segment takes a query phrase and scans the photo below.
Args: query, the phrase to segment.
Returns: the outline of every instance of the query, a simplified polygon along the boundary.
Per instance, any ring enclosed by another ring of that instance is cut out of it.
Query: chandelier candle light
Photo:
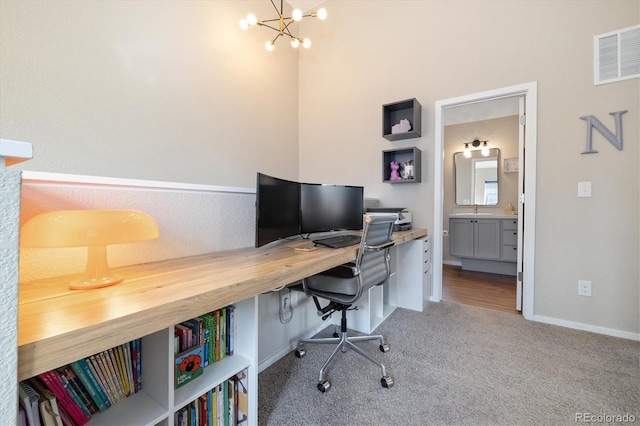
[[[307,38],[302,39],[292,34],[289,27],[293,22],[297,22],[307,17],[313,17],[322,20],[326,19],[327,15],[326,9],[322,8],[318,9],[317,12],[305,15],[300,9],[294,9],[291,13],[290,17],[285,16],[283,10],[283,0],[280,1],[280,7],[279,11],[273,0],[271,2],[278,15],[276,18],[264,20],[258,20],[256,16],[252,13],[248,14],[246,18],[240,21],[240,27],[245,30],[252,26],[257,25],[272,29],[278,33],[273,40],[266,41],[265,47],[269,51],[273,51],[275,46],[275,41],[282,36],[286,36],[290,38],[291,46],[297,48],[301,43],[304,48],[309,48],[312,42]],[[276,27],[271,24],[277,22],[278,26]]]

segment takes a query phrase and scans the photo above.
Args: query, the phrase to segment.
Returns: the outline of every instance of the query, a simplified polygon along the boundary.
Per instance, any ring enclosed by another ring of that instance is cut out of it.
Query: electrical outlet
[[[591,281],[579,280],[578,281],[578,294],[582,296],[591,296]]]
[[[289,312],[291,309],[291,296],[290,294],[291,292],[289,288],[284,288],[279,291],[280,306],[279,304],[280,313],[281,312]]]

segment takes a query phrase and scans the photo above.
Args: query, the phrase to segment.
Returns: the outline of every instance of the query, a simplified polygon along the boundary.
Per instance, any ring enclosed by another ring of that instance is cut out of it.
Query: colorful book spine
[[[96,379],[99,383],[101,388],[106,396],[111,406],[113,406],[117,402],[115,398],[107,384],[106,380],[102,371],[99,365],[99,363],[95,355],[93,355],[86,359],[88,365],[92,373]]]
[[[132,393],[126,372],[126,369],[122,347],[122,344],[113,349],[115,354],[119,370],[120,377],[123,384],[124,389],[125,393],[125,397],[127,397]]]
[[[139,392],[142,388],[142,377],[143,372],[142,367],[142,350],[141,339],[135,339],[136,345],[136,364],[137,374],[136,387]]]
[[[78,404],[85,413],[90,415],[98,412],[97,406],[93,402],[87,392],[76,377],[71,368],[67,365],[54,370],[60,377],[65,386],[72,395]]]
[[[130,342],[126,342],[123,347],[123,354],[125,358],[125,362],[129,384],[130,384],[131,392],[136,393],[137,391],[135,387],[135,383],[133,379],[132,367],[131,352]]]
[[[96,380],[85,359],[81,359],[70,364],[71,367],[88,392],[91,397],[98,408],[99,411],[104,411],[110,407],[111,405],[102,388]]]
[[[39,376],[43,382],[55,395],[58,401],[59,405],[73,421],[77,425],[82,426],[90,421],[91,416],[86,414],[78,405],[69,392],[68,393],[58,375],[55,374],[53,370],[40,374]]]

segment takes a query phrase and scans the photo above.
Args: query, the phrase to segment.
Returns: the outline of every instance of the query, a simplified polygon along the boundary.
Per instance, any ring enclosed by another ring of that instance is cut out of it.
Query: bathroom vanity
[[[449,215],[449,255],[461,258],[462,269],[469,270],[502,274],[515,276],[517,272],[517,263],[518,219],[517,215],[510,215],[483,213],[458,213]]]

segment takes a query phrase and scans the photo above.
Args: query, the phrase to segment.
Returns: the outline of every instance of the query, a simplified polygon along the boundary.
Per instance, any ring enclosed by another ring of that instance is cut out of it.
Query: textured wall
[[[161,188],[145,186],[145,181],[130,180],[129,186],[58,181],[48,182],[29,180],[26,171],[22,191],[21,219],[22,224],[35,215],[44,211],[71,209],[129,209],[142,210],[154,217],[159,227],[160,237],[155,240],[108,246],[109,265],[114,267],[249,246],[254,245],[255,215],[255,195],[252,189],[238,188],[235,193],[233,188],[228,188],[228,192],[222,192],[215,187],[199,186],[197,190],[186,184],[179,188]],[[87,248],[47,249],[21,248],[20,282],[84,271]]]
[[[0,424],[5,425],[15,424],[16,418],[17,372],[17,320],[18,298],[18,248],[20,201],[20,172],[4,169],[4,159],[0,159],[0,331],[0,375],[3,379],[0,383]]]

